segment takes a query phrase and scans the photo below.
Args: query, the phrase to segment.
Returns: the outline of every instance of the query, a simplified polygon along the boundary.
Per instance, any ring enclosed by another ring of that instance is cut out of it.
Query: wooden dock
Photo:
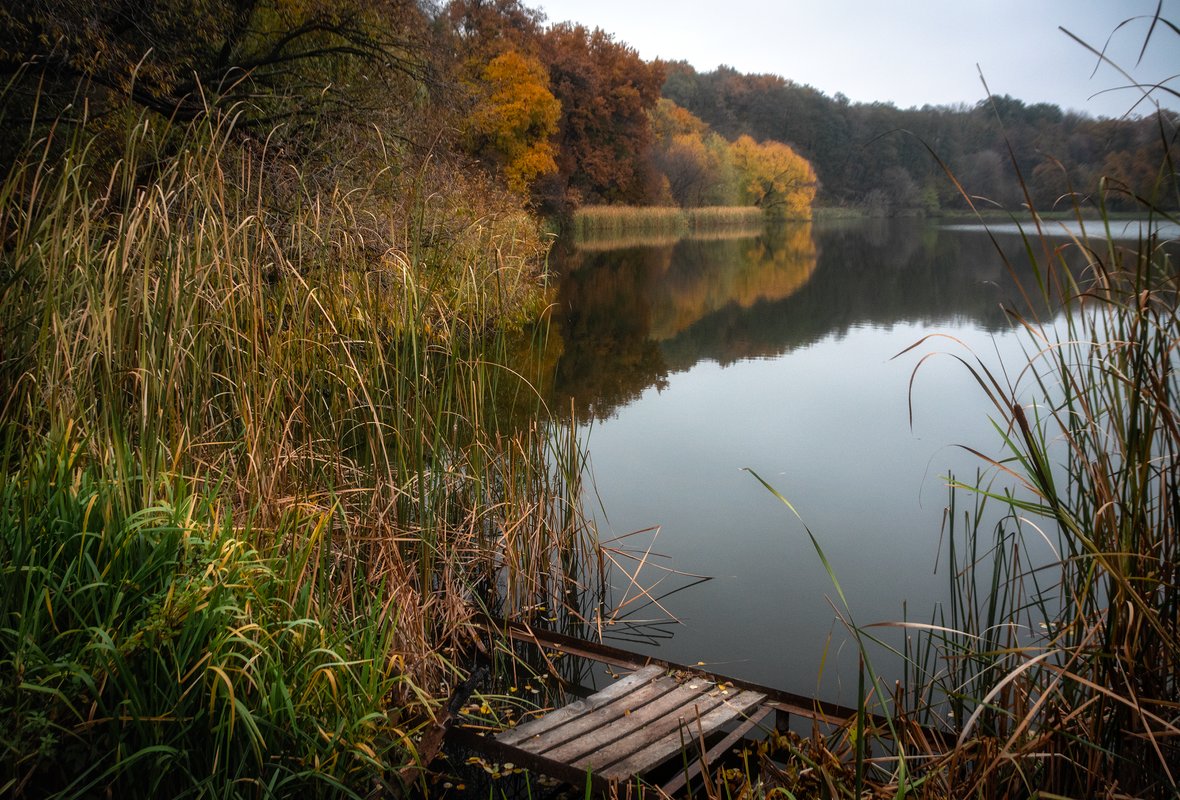
[[[631,671],[608,687],[493,736],[483,736],[459,726],[451,733],[462,745],[486,755],[579,786],[589,781],[596,790],[649,776],[675,756],[682,767],[660,787],[669,795],[681,790],[706,765],[711,765],[757,725],[783,727],[790,713],[837,724],[855,717],[858,711],[611,647],[517,624],[497,621],[489,624],[502,635],[552,651],[580,656]]]
[[[669,674],[663,667],[651,665],[632,672],[604,690],[498,735],[498,744],[515,747],[551,764],[569,765],[582,776],[588,771],[606,781],[625,781],[649,771],[699,738],[707,737],[726,723],[743,717],[767,697],[761,693],[726,688],[695,674]]]

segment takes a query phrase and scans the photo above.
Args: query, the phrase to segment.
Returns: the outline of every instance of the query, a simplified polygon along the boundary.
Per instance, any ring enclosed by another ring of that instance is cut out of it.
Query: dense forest
[[[1142,199],[1175,198],[1174,177],[1161,170],[1166,150],[1174,160],[1180,116],[1170,112],[1119,119],[1096,119],[1044,103],[1028,104],[1008,96],[997,96],[971,107],[928,106],[903,110],[884,103],[854,104],[841,95],[830,98],[814,89],[775,75],[744,75],[726,66],[703,74],[684,62],[665,64],[667,76],[662,96],[697,115],[724,137],[745,135],[788,142],[813,164],[820,180],[819,203],[827,205],[859,205],[881,212],[962,208],[966,204],[946,172],[950,171],[967,192],[1013,210],[1026,201],[1016,175],[1018,170],[1036,208],[1043,211],[1061,205],[1072,191],[1086,197],[1096,194],[1099,180],[1105,179],[1112,190],[1108,198],[1114,208],[1135,208]]]
[[[8,79],[2,148],[11,154],[32,119],[60,119],[60,112],[106,116],[121,102],[178,120],[214,110],[236,116],[235,131],[281,144],[283,155],[335,175],[367,163],[358,129],[378,129],[404,166],[426,164],[432,176],[448,175],[464,186],[490,178],[508,204],[524,202],[545,214],[563,214],[583,205],[756,205],[777,217],[807,216],[811,204],[860,207],[874,214],[927,213],[967,206],[948,170],[967,193],[1013,209],[1026,202],[1016,171],[1038,209],[1052,209],[1072,192],[1089,197],[1105,179],[1114,207],[1132,208],[1138,198],[1174,197],[1174,187],[1161,185],[1159,166],[1175,144],[1177,115],[1098,119],[1004,96],[969,106],[902,109],[884,103],[858,104],[775,75],[746,75],[726,66],[705,73],[684,62],[649,62],[605,31],[566,23],[548,24],[543,11],[516,0],[452,0],[444,5],[403,0],[209,2],[193,17],[184,3],[157,2],[145,13],[125,0],[88,4],[49,2],[0,12],[4,41],[0,70]]]

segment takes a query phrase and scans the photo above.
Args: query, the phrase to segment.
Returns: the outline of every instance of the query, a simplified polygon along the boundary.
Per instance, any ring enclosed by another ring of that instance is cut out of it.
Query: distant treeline
[[[1121,120],[1095,119],[1046,104],[1027,105],[1006,95],[978,105],[901,110],[887,104],[854,104],[776,75],[744,75],[726,66],[703,74],[684,62],[643,61],[636,51],[601,29],[546,21],[543,11],[518,0],[304,0],[208,1],[194,11],[180,0],[160,0],[145,11],[125,0],[35,3],[21,14],[0,12],[0,79],[4,87],[0,163],[11,162],[29,134],[85,117],[112,119],[132,109],[183,122],[207,114],[233,116],[238,134],[271,144],[268,164],[297,163],[308,181],[367,180],[376,161],[395,160],[388,187],[397,198],[446,186],[461,218],[478,209],[518,210],[523,205],[547,215],[563,215],[585,205],[755,206],[774,217],[808,218],[812,204],[865,208],[877,214],[932,212],[966,205],[935,157],[944,161],[967,191],[1014,209],[1024,201],[1014,161],[1039,209],[1050,209],[1071,191],[1089,195],[1106,178],[1114,208],[1136,207],[1135,195],[1177,206],[1175,185],[1156,186],[1163,154],[1175,145],[1176,113]],[[378,153],[359,144],[374,130],[385,143]],[[108,156],[122,146],[112,133]]]
[[[1178,199],[1174,171],[1160,178],[1166,152],[1175,164],[1180,116],[1172,112],[1122,119],[1096,119],[1045,103],[1027,104],[1006,94],[971,106],[927,106],[903,110],[886,103],[855,104],[839,93],[833,97],[776,75],[740,73],[728,66],[701,73],[685,62],[665,63],[664,97],[691,112],[727,139],[744,135],[788,143],[812,163],[820,182],[817,202],[823,205],[859,205],[886,212],[913,211],[933,212],[967,205],[938,161],[950,169],[966,191],[1013,209],[1026,202],[1015,172],[1017,167],[1037,209],[1047,211],[1072,192],[1093,196],[1103,178],[1114,191],[1107,196],[1110,208],[1138,208],[1136,196],[1175,208]]]

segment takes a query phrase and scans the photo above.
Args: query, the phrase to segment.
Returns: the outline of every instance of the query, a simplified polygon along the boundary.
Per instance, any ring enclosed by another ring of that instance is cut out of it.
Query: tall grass
[[[928,711],[948,706],[958,724],[949,773],[972,791],[996,796],[1043,790],[1077,797],[1129,793],[1163,796],[1180,781],[1180,641],[1177,624],[1180,601],[1180,307],[1175,257],[1152,232],[1130,248],[1117,246],[1106,231],[1059,248],[1033,233],[1026,237],[1029,255],[1038,267],[1039,286],[1026,288],[1035,306],[1013,317],[1028,339],[1028,361],[1013,380],[979,360],[965,362],[993,404],[1005,455],[986,459],[994,471],[978,484],[954,484],[954,495],[968,490],[979,500],[960,513],[953,494],[947,536],[953,581],[949,616],[926,640],[923,667],[915,681],[924,695],[916,705]],[[1080,255],[1085,271],[1075,280],[1069,266]],[[998,504],[1002,519],[989,525],[989,513]]]
[[[857,797],[869,789],[893,796],[960,797],[1175,797],[1180,780],[1180,288],[1176,245],[1159,238],[1158,223],[1175,223],[1180,197],[1161,194],[1174,185],[1177,133],[1172,115],[1158,115],[1167,160],[1160,167],[1157,194],[1138,198],[1146,225],[1137,243],[1115,238],[1105,200],[1126,189],[1104,179],[1093,198],[1072,194],[1075,221],[1082,233],[1065,242],[1050,235],[1036,214],[1009,217],[1023,228],[1024,254],[1035,280],[1019,286],[1023,305],[1007,310],[1026,347],[1022,363],[990,364],[984,356],[952,350],[991,403],[1000,455],[978,452],[982,470],[975,481],[950,480],[944,542],[950,574],[950,603],[927,620],[855,625],[817,538],[811,537],[841,600],[841,611],[863,655],[860,706],[880,711],[884,724],[866,727],[861,714],[831,737],[787,744],[792,770],[770,769],[785,789]],[[885,685],[871,668],[870,646],[894,647],[882,630],[904,630],[905,684]],[[823,777],[805,779],[797,767],[833,753]],[[912,347],[928,350],[939,339],[928,337]]]
[[[225,116],[176,127],[148,117],[129,120],[112,148],[111,120],[56,127],[30,145],[0,182],[0,407],[0,549],[1,723],[5,745],[0,792],[14,794],[261,794],[305,785],[354,794],[415,779],[415,737],[464,666],[449,655],[474,608],[545,595],[584,541],[566,438],[547,422],[521,424],[541,406],[524,377],[502,365],[506,331],[519,330],[543,304],[538,228],[524,214],[456,208],[459,199],[430,190],[429,163],[411,175],[393,153],[360,183],[325,182],[235,131]]]
[[[576,210],[571,221],[571,234],[576,242],[591,241],[608,238],[663,235],[686,235],[734,229],[760,231],[765,225],[765,215],[761,209],[754,207],[704,207],[698,208],[654,207],[589,206]]]
[[[403,758],[408,735],[419,722],[391,711],[388,698],[398,698],[409,710],[420,690],[394,660],[400,634],[394,625],[366,630],[319,607],[331,588],[303,573],[332,558],[313,534],[281,558],[265,557],[251,541],[253,532],[219,513],[215,497],[179,477],[156,485],[162,495],[151,508],[127,505],[127,483],[86,465],[85,448],[73,431],[63,431],[3,484],[0,502],[4,564],[0,574],[5,620],[0,632],[7,679],[0,693],[4,792],[11,795],[85,797],[108,791],[143,796],[283,794],[302,789],[329,791],[374,782],[396,785],[396,776],[387,774],[391,750]],[[287,521],[278,531],[294,537],[304,528],[322,532],[331,519],[325,515]],[[381,611],[371,598],[366,612]]]
[[[775,737],[774,759],[746,779],[749,788],[854,797],[871,790],[892,796],[951,797],[1173,797],[1180,782],[1180,416],[1180,276],[1174,259],[1177,251],[1150,232],[1130,247],[1118,244],[1102,221],[1097,232],[1063,245],[1038,231],[1025,232],[1026,254],[1035,267],[1036,285],[1023,286],[1028,308],[1010,313],[1026,342],[1026,363],[990,365],[983,356],[952,351],[994,405],[993,421],[1001,451],[997,457],[976,451],[985,468],[974,481],[951,480],[943,542],[949,567],[950,603],[927,619],[859,625],[817,536],[807,531],[836,591],[839,613],[861,653],[859,708],[879,714],[872,724],[863,712],[833,732],[804,740]],[[905,658],[906,680],[889,686],[873,668],[871,655],[879,646],[895,650]],[[888,636],[898,628],[906,635],[898,646]]]

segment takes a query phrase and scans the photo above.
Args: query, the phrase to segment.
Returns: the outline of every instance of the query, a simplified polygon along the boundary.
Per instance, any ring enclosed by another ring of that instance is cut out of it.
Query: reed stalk
[[[1180,422],[1180,290],[1175,244],[1160,237],[1160,223],[1176,224],[1180,198],[1162,193],[1175,185],[1176,120],[1165,112],[1157,115],[1165,157],[1153,197],[1135,197],[1145,226],[1137,243],[1113,237],[1109,199],[1128,199],[1126,188],[1104,178],[1095,194],[1071,193],[1078,234],[1064,244],[1044,227],[1025,190],[1028,216],[1015,214],[1034,281],[1021,285],[1016,276],[1029,272],[1007,263],[1023,304],[1006,310],[1026,348],[1023,362],[994,365],[978,354],[951,350],[992,404],[999,455],[975,451],[982,468],[974,481],[951,477],[944,535],[950,575],[949,603],[924,621],[857,625],[816,536],[810,537],[839,595],[841,615],[861,650],[867,682],[860,701],[872,696],[888,728],[872,733],[880,758],[866,759],[859,715],[828,738],[788,743],[788,761],[817,763],[823,753],[837,754],[824,778],[831,796],[858,796],[865,774],[881,793],[928,797],[1173,797],[1180,779]],[[902,652],[907,663],[905,685],[888,687],[873,673],[868,652],[878,645]],[[927,350],[943,339],[930,335],[908,349]],[[899,627],[906,637],[899,645],[887,638]],[[795,789],[816,786],[796,776]]]
[[[0,405],[0,673],[10,676],[0,688],[0,793],[16,796],[335,794],[396,790],[421,762],[415,739],[464,668],[457,649],[474,608],[521,605],[552,594],[564,568],[586,546],[563,424],[537,415],[542,406],[523,376],[503,365],[509,344],[543,305],[542,242],[536,224],[521,212],[456,208],[457,198],[426,191],[432,177],[392,160],[364,170],[368,183],[327,182],[233,131],[233,119],[223,115],[175,126],[147,116],[128,121],[115,148],[108,121],[56,126],[28,147],[0,181]]]
[[[683,236],[707,234],[736,229],[756,232],[762,230],[766,223],[764,212],[756,207],[704,207],[698,208],[656,207],[589,206],[577,209],[571,220],[571,233],[575,242],[591,242],[641,236]]]

